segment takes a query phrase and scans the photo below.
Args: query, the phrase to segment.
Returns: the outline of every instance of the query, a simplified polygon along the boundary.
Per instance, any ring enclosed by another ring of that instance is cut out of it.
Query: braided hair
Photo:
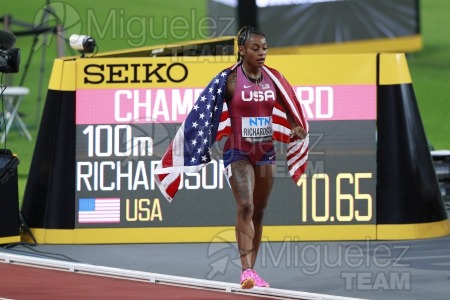
[[[265,34],[261,32],[257,29],[253,27],[249,26],[243,26],[239,31],[237,35],[237,43],[238,47],[240,46],[244,46],[247,40],[253,35],[260,35],[264,37],[265,37]],[[236,60],[240,61],[242,58],[238,50],[238,59]]]

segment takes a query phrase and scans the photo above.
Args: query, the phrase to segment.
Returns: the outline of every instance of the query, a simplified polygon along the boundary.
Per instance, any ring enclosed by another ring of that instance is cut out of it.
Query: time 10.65
[[[359,222],[369,222],[372,218],[373,202],[372,195],[360,189],[364,182],[372,179],[372,173],[338,173],[335,179],[335,187],[334,200],[330,195],[330,175],[323,173],[319,173],[309,177],[304,173],[297,183],[301,190],[302,201],[301,216],[302,223],[310,221],[317,222],[350,222],[354,221]],[[330,212],[330,206],[335,206],[335,213]],[[332,200],[335,205],[330,205]],[[318,191],[322,196],[318,196]]]

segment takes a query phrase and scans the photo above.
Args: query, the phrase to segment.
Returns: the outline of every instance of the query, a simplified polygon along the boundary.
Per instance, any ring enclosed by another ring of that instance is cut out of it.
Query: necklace
[[[258,76],[255,77],[250,75],[249,74],[246,70],[244,66],[244,64],[242,64],[241,67],[244,74],[247,79],[250,83],[255,83],[256,86],[258,86],[262,80],[262,72],[260,71],[258,75]]]

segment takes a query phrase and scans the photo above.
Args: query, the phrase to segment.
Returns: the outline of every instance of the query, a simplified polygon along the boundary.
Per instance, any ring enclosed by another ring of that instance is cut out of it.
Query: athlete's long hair
[[[257,29],[251,26],[243,26],[239,31],[237,35],[237,43],[238,47],[240,46],[244,46],[247,39],[251,37],[253,35],[260,35],[264,37],[266,35]],[[242,58],[238,50],[238,56],[237,61],[239,62]]]

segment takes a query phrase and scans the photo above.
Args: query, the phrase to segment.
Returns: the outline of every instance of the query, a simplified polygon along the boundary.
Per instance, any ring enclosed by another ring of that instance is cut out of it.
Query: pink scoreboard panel
[[[174,62],[169,58],[147,59],[97,59],[94,63],[79,61],[77,68],[76,113],[76,228],[120,227],[233,226],[235,221],[235,203],[224,172],[222,153],[223,140],[214,144],[212,162],[198,173],[185,173],[181,179],[179,192],[172,203],[167,202],[159,191],[153,178],[154,169],[181,124],[193,106],[202,89],[217,72],[231,64],[230,62]],[[302,105],[310,125],[310,151],[307,171],[296,184],[288,174],[285,156],[286,144],[276,143],[276,178],[265,219],[265,225],[309,225],[374,224],[376,219],[376,102],[375,60],[372,55],[346,69],[335,70],[343,61],[330,66],[314,57],[291,56],[291,60],[272,58],[271,64],[282,72],[292,84]],[[294,65],[303,67],[292,71]],[[344,56],[338,59],[351,59]]]

